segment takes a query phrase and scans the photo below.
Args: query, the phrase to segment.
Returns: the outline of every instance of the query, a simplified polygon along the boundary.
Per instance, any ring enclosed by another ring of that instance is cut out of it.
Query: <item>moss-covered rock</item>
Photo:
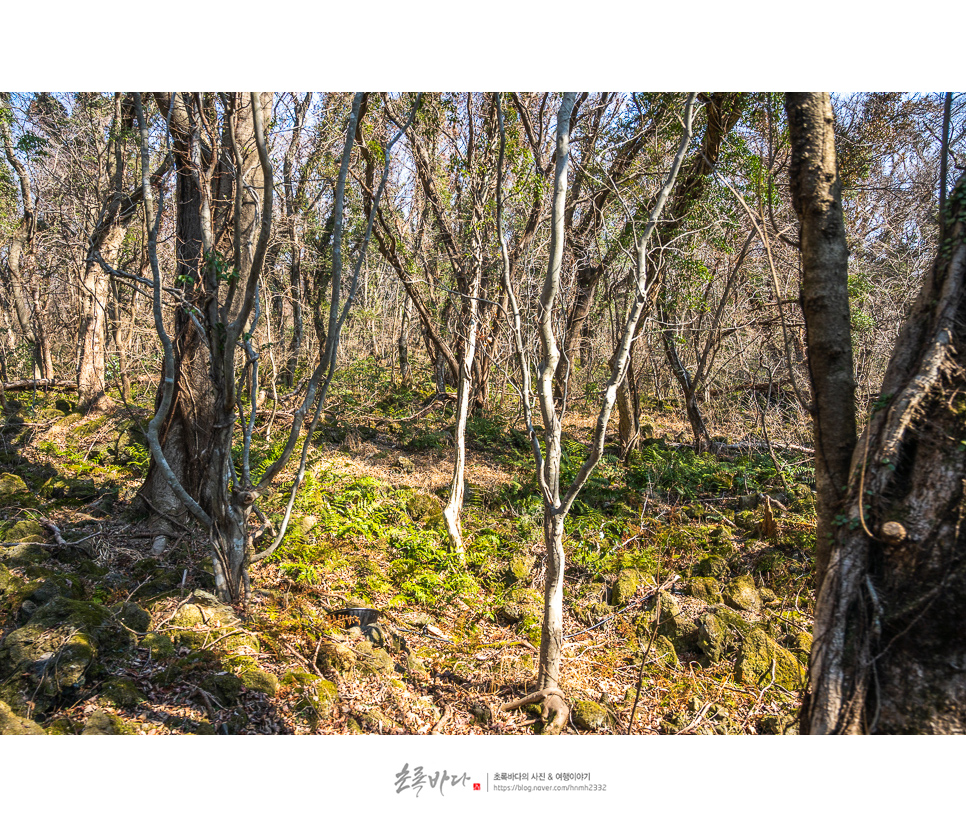
[[[679,660],[673,643],[665,635],[657,635],[652,644],[649,657],[656,662],[668,668],[676,668],[679,664]]]
[[[102,710],[95,710],[87,720],[82,735],[131,735],[136,734],[136,730],[126,722],[118,716]]]
[[[242,679],[237,675],[227,672],[220,672],[209,675],[202,679],[201,688],[216,700],[217,704],[224,708],[234,707],[238,702],[243,685]]]
[[[532,588],[514,588],[508,593],[504,602],[496,608],[496,612],[501,618],[511,623],[519,623],[529,618],[536,619],[541,616],[543,600],[540,592]]]
[[[519,551],[510,557],[505,576],[505,581],[508,586],[526,582],[529,578],[535,562],[535,555],[531,552]]]
[[[726,624],[713,613],[705,612],[699,619],[699,630],[697,644],[703,653],[713,662],[718,662],[723,658],[727,650],[733,643],[732,635]]]
[[[356,655],[348,645],[339,642],[333,643],[325,642],[320,650],[318,663],[321,669],[327,673],[332,673],[343,675],[352,671],[356,661]]]
[[[11,473],[0,473],[0,506],[4,507],[17,506],[29,506],[35,503],[31,492],[22,478]]]
[[[83,728],[79,723],[66,717],[62,717],[54,720],[47,725],[46,730],[47,735],[76,735],[80,734]]]
[[[17,613],[28,598],[42,583],[38,581],[30,582],[14,574],[0,563],[0,616],[4,619],[10,618]]]
[[[729,569],[727,559],[719,555],[711,555],[699,561],[694,567],[692,571],[692,576],[699,577],[715,577],[720,579],[728,574]]]
[[[792,653],[780,646],[760,628],[752,628],[743,641],[739,650],[735,666],[735,678],[738,683],[750,684],[763,688],[773,683],[790,692],[797,692],[805,685],[806,677],[805,670]]]
[[[22,519],[4,529],[2,536],[3,542],[31,542],[42,543],[46,541],[45,531],[42,525],[38,522],[32,519]]]
[[[295,518],[291,522],[291,529],[300,537],[305,537],[312,529],[318,525],[319,521],[318,517],[313,515],[306,515]]]
[[[48,556],[48,552],[34,543],[28,543],[8,548],[0,548],[0,560],[9,568],[24,569],[45,561]]]
[[[621,608],[629,604],[637,591],[640,581],[640,575],[638,571],[633,569],[622,569],[618,574],[613,584],[611,591],[611,604],[616,608]]]
[[[128,678],[116,677],[108,679],[101,689],[101,696],[109,702],[119,707],[130,708],[134,707],[143,699],[143,695],[132,680]]]
[[[691,718],[685,711],[676,711],[666,715],[660,722],[659,729],[662,734],[676,734],[682,731],[689,725]]]
[[[152,658],[157,659],[163,659],[173,657],[176,650],[173,642],[166,635],[155,632],[150,632],[144,636],[140,642],[140,648],[150,650]]]
[[[591,732],[610,729],[613,725],[613,720],[608,710],[603,706],[593,701],[587,700],[579,700],[574,705],[571,712],[571,716],[575,726],[579,729]]]
[[[279,685],[278,679],[275,675],[260,668],[253,658],[245,656],[236,656],[226,659],[225,666],[240,678],[243,685],[248,689],[261,692],[271,697],[276,695]]]
[[[133,644],[127,632],[115,621],[107,608],[98,604],[57,597],[35,611],[26,625],[9,633],[0,645],[0,678],[6,681],[2,688],[2,697],[16,709],[22,704],[33,701],[39,714],[45,713],[67,695],[87,682],[89,669],[100,655],[127,648]]]
[[[746,637],[755,626],[743,618],[736,610],[732,609],[725,605],[721,605],[714,608],[712,612],[717,618],[731,629],[737,640]]]
[[[759,523],[755,512],[750,510],[740,511],[735,513],[735,523],[737,527],[748,532],[753,532],[757,530]]]
[[[437,497],[426,493],[417,493],[406,501],[406,509],[413,521],[421,523],[425,526],[437,526],[443,523],[443,505]]]
[[[719,604],[723,602],[720,584],[717,578],[710,576],[695,576],[691,580],[688,586],[688,592],[691,596],[704,601],[710,604]]]
[[[193,648],[216,646],[224,653],[257,653],[260,648],[258,639],[243,628],[240,620],[230,607],[220,602],[211,594],[205,591],[195,591],[185,604],[181,606],[168,623],[172,627],[171,636],[176,643]]]
[[[297,709],[314,721],[320,721],[329,718],[338,699],[337,689],[334,684],[318,676],[302,671],[290,671],[284,675],[282,681],[284,685],[292,687],[295,695]]]
[[[73,627],[89,636],[95,641],[100,652],[108,652],[127,649],[133,645],[133,641],[128,632],[118,623],[110,609],[97,603],[71,599],[60,596],[52,599],[37,610],[28,623],[31,627],[55,629],[65,625]]]
[[[788,639],[788,647],[805,666],[807,664],[811,651],[813,639],[810,633],[803,631],[794,631]]]
[[[152,618],[149,612],[132,601],[127,601],[119,605],[115,606],[112,610],[119,621],[133,631],[141,635],[150,630],[152,622]]]
[[[739,610],[757,612],[761,607],[761,599],[755,586],[753,576],[746,574],[737,577],[727,584],[723,590],[724,601],[731,607]]]
[[[697,647],[698,625],[694,620],[682,611],[674,595],[666,591],[662,591],[651,605],[651,609],[643,614],[637,620],[638,639],[645,644],[653,630],[658,611],[657,601],[660,600],[660,618],[657,628],[657,633],[669,639],[678,653],[692,651]]]
[[[0,735],[43,735],[45,732],[42,727],[32,720],[16,715],[7,703],[0,701]]]
[[[395,665],[390,655],[383,649],[375,648],[367,641],[361,641],[352,648],[356,658],[355,670],[363,675],[380,676],[390,675],[393,671]]]

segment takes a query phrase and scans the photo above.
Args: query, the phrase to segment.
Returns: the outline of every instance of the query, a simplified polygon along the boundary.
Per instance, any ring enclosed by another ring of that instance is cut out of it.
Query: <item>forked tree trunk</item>
[[[966,729],[966,542],[962,529],[966,451],[966,179],[962,177],[949,199],[945,234],[941,237],[938,256],[900,336],[867,428],[854,453],[842,511],[844,522],[818,528],[818,538],[831,539],[830,558],[817,603],[808,693],[803,707],[802,728],[809,733],[965,733]]]

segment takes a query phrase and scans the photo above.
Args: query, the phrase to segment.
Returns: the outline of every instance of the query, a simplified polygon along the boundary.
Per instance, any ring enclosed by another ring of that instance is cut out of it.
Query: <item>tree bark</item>
[[[848,288],[848,255],[834,140],[834,120],[829,93],[787,93],[786,100],[792,151],[790,170],[791,198],[801,226],[802,275],[801,298],[806,327],[809,371],[812,386],[818,529],[815,553],[816,588],[820,589],[827,566],[831,547],[828,534],[842,505],[856,435],[855,396]]]
[[[817,601],[809,686],[802,713],[802,730],[811,733],[966,733],[966,633],[961,626],[966,616],[966,547],[961,529],[966,471],[966,366],[966,177],[961,177],[948,201],[948,227],[940,241],[939,252],[916,303],[901,332],[868,426],[853,455],[843,508],[844,524],[819,528],[819,538],[831,538],[830,558]]]

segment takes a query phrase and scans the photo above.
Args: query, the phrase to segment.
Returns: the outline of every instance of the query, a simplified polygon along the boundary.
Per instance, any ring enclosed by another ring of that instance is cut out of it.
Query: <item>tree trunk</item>
[[[209,480],[212,428],[217,422],[214,393],[212,389],[207,346],[186,312],[180,306],[175,312],[175,388],[173,401],[167,419],[159,431],[159,437],[164,455],[175,475],[187,492],[208,513],[212,510]],[[202,195],[193,176],[187,137],[175,131],[173,127],[176,162],[176,274],[183,277],[187,297],[198,305],[203,304],[202,257]],[[140,493],[152,511],[179,518],[185,513],[180,500],[172,490],[164,474],[153,458]],[[161,386],[156,401],[161,402]]]
[[[962,177],[949,198],[948,229],[940,239],[939,253],[900,335],[865,434],[855,449],[842,510],[845,523],[819,527],[819,538],[831,539],[830,557],[817,602],[809,685],[802,716],[803,731],[813,733],[966,733],[966,578],[966,548],[961,530],[966,470],[966,365],[966,177]]]
[[[787,93],[786,98],[791,144],[790,182],[793,204],[801,224],[802,277],[801,296],[806,327],[809,371],[812,385],[818,529],[829,532],[840,509],[856,438],[855,397],[848,289],[847,248],[834,141],[834,120],[829,93]],[[817,537],[815,552],[816,586],[819,590],[829,561],[830,542],[826,533]]]
[[[404,386],[410,385],[412,381],[412,373],[409,361],[409,346],[408,342],[409,336],[409,298],[407,294],[403,300],[401,323],[397,344],[400,378],[400,383]]]
[[[81,317],[79,335],[78,388],[78,407],[84,411],[100,411],[110,404],[110,399],[107,394],[105,378],[107,330],[106,322],[110,288],[110,277],[93,258],[86,263],[82,280],[84,311]],[[99,246],[100,254],[108,264],[116,263],[125,233],[123,226],[112,226],[104,236]]]

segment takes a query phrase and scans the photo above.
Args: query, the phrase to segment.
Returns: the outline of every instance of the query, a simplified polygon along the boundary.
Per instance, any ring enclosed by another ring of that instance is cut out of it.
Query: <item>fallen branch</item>
[[[34,388],[59,388],[65,390],[77,390],[78,386],[76,382],[65,380],[42,379],[38,380],[18,380],[11,382],[1,384],[3,391],[14,391],[31,390]]]

